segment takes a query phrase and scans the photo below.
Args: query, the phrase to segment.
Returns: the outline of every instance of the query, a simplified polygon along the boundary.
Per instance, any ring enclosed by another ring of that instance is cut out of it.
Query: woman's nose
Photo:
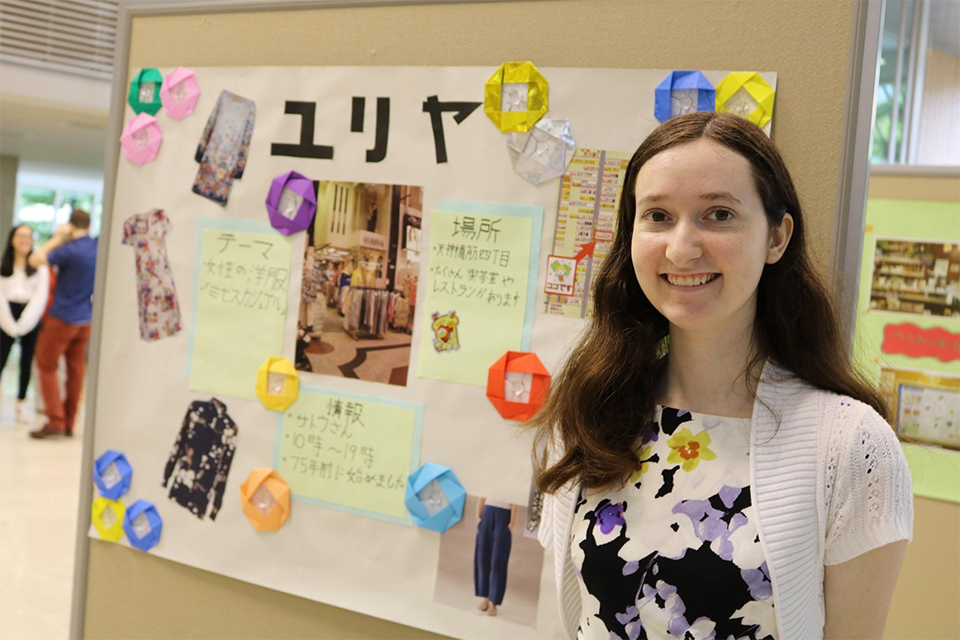
[[[682,265],[702,257],[702,240],[700,236],[700,231],[694,224],[681,220],[671,232],[667,241],[666,258],[676,265]]]

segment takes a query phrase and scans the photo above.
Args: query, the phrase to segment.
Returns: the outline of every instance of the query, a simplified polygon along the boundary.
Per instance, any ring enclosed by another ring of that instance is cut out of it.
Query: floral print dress
[[[181,315],[173,275],[168,261],[165,238],[170,229],[170,220],[162,209],[155,209],[147,213],[131,215],[124,223],[122,243],[134,247],[137,279],[140,337],[144,340],[153,341],[176,335],[181,329]]]
[[[194,192],[225,206],[228,200],[233,180],[241,178],[244,171],[255,121],[255,105],[253,101],[224,90],[220,95],[214,108],[209,117],[198,145],[195,157],[200,166],[192,188]]]
[[[639,444],[637,469],[622,488],[595,494],[582,492],[576,506],[571,541],[572,562],[578,574],[583,605],[578,639],[651,639],[656,638],[777,640],[772,584],[757,529],[750,487],[749,443],[750,419],[723,418],[658,406],[654,431]]]

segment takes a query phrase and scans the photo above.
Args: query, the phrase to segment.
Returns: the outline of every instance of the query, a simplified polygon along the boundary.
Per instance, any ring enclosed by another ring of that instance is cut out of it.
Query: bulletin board
[[[234,252],[274,234],[269,256],[277,273],[286,265],[289,285],[275,304],[285,311],[277,354],[296,360],[305,233],[283,237],[270,228],[263,201],[276,177],[291,169],[328,186],[364,184],[422,187],[420,243],[431,248],[431,224],[444,218],[462,233],[466,217],[517,220],[530,236],[527,293],[533,325],[519,328],[522,349],[536,352],[548,370],[554,370],[583,326],[583,319],[551,312],[543,290],[545,258],[556,248],[557,179],[535,187],[514,174],[502,135],[479,108],[457,125],[450,116],[443,123],[448,162],[441,164],[435,132],[424,104],[431,94],[450,101],[481,101],[483,81],[505,60],[533,60],[550,83],[551,105],[565,104],[580,155],[630,153],[654,125],[652,90],[671,69],[700,68],[713,83],[731,70],[759,70],[779,93],[772,131],[805,195],[811,248],[821,268],[830,264],[845,149],[837,147],[850,106],[851,78],[819,75],[818,62],[853,56],[849,35],[858,19],[853,3],[831,3],[815,15],[789,6],[761,15],[748,4],[722,10],[709,3],[691,4],[563,1],[324,7],[201,13],[197,7],[137,7],[126,10],[112,114],[115,140],[133,115],[126,105],[128,83],[141,68],[192,68],[202,89],[195,113],[178,122],[163,121],[164,139],[157,159],[140,167],[128,162],[116,143],[111,144],[100,255],[85,463],[108,448],[127,450],[135,473],[131,493],[155,503],[164,518],[163,541],[147,553],[82,538],[79,600],[75,597],[74,634],[91,636],[375,636],[424,636],[401,625],[459,637],[560,637],[550,560],[540,564],[533,624],[486,618],[440,602],[434,595],[445,535],[410,525],[409,517],[369,504],[361,511],[294,499],[289,523],[277,533],[255,532],[240,508],[240,484],[254,467],[281,467],[284,437],[297,437],[294,412],[271,414],[251,392],[218,395],[191,376],[197,354],[195,313],[214,281],[204,281],[204,250]],[[329,408],[337,397],[370,414],[376,404],[412,411],[408,465],[435,462],[451,466],[470,495],[524,506],[529,502],[529,436],[499,416],[475,381],[425,378],[419,367],[427,325],[427,252],[414,307],[406,385],[325,374],[320,366],[300,373],[301,395]],[[238,429],[234,459],[215,521],[203,520],[167,498],[162,471],[190,403],[213,397],[223,400]],[[178,333],[152,343],[138,335],[136,273],[132,248],[121,243],[124,220],[157,207],[165,210],[171,224],[167,245],[184,324]],[[192,154],[222,88],[256,100],[256,120],[246,167],[233,183],[226,208],[189,191],[198,169]],[[274,155],[271,148],[304,140],[303,118],[288,103],[318,102],[312,144],[333,146],[336,160]],[[375,132],[381,97],[391,97],[390,137],[383,160],[364,162],[378,144]],[[225,607],[190,611],[180,593]],[[369,252],[354,259],[374,264],[376,238],[358,241]],[[654,25],[685,24],[669,43]],[[81,501],[81,530],[89,522],[90,486]],[[214,571],[258,586],[253,588],[191,567]],[[366,99],[358,131],[356,96]],[[316,600],[277,596],[259,586]],[[689,12],[696,20],[676,22],[676,11]],[[608,101],[595,100],[612,86],[617,90]],[[732,40],[704,42],[724,31]],[[598,18],[597,26],[580,20],[587,13]],[[573,27],[586,33],[564,39]],[[318,89],[339,99],[321,100]]]

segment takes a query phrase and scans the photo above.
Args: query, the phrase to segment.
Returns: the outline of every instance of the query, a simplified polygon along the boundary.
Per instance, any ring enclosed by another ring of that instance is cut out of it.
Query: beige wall
[[[888,618],[884,639],[960,639],[960,524],[960,505],[917,497],[915,503],[914,541],[909,545]],[[896,175],[872,175],[869,187],[869,198],[917,200],[960,200],[960,177],[932,177]]]
[[[7,234],[12,227],[15,203],[16,181],[19,161],[17,157],[9,156],[0,156],[0,237],[5,241]]]
[[[809,243],[821,268],[829,263],[836,202],[854,0],[811,0],[803,2],[628,0],[554,0],[550,2],[516,2],[310,10],[284,12],[178,16],[136,19],[131,37],[130,66],[361,65],[480,65],[494,68],[506,59],[531,60],[542,66],[653,68],[757,69],[778,71],[778,92],[773,135],[786,157],[806,207]],[[92,638],[229,637],[406,638],[435,636],[313,602],[303,600],[97,541],[91,542],[86,609],[86,636]]]

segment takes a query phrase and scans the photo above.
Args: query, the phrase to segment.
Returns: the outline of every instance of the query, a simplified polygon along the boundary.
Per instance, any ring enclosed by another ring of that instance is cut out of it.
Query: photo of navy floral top
[[[202,520],[209,513],[210,520],[215,520],[222,504],[226,484],[236,446],[237,426],[227,412],[227,405],[213,397],[210,401],[195,401],[188,407],[164,472],[163,487],[171,483],[169,497]]]
[[[709,639],[747,638],[758,640],[778,639],[772,585],[757,528],[750,488],[749,439],[751,419],[723,418],[658,406],[653,432],[638,445],[638,466],[624,487],[597,493],[581,492],[575,512],[571,544],[572,560],[579,577],[583,610],[577,637],[586,640],[620,638],[631,640],[662,638]]]

